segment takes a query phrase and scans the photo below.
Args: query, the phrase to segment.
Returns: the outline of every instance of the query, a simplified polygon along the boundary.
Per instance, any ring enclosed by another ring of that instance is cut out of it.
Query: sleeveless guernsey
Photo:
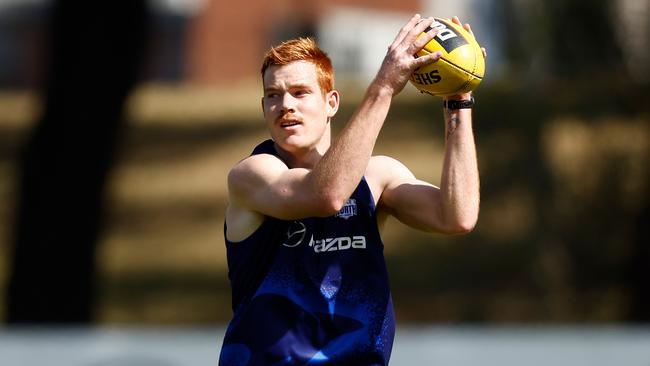
[[[313,217],[292,221],[285,221],[268,217],[254,233],[243,241],[234,243],[226,240],[227,256],[232,293],[233,318],[226,331],[219,362],[220,366],[295,365],[388,365],[395,329],[393,309],[382,243],[377,226],[374,200],[366,181],[362,179],[355,191],[340,212],[334,216],[322,218]],[[272,140],[267,140],[256,147],[252,154],[276,154]]]

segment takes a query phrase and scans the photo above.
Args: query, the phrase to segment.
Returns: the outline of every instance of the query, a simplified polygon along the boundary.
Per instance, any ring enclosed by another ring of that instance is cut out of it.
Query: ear
[[[327,113],[328,118],[332,118],[337,112],[339,107],[340,97],[340,96],[337,90],[333,90],[329,92],[328,92],[326,96],[326,100],[328,107],[328,115]]]

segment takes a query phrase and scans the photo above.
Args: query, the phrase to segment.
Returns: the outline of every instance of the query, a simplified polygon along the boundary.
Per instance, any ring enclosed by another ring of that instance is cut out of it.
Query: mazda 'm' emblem
[[[293,221],[289,226],[287,230],[287,237],[283,245],[287,247],[295,247],[302,243],[305,237],[306,233],[306,227],[302,222],[298,221]]]

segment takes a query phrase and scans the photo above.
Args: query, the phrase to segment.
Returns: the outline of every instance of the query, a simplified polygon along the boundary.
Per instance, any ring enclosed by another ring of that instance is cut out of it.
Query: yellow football
[[[419,90],[436,96],[449,96],[468,92],[474,90],[483,79],[485,71],[485,58],[480,46],[474,37],[462,27],[447,19],[435,18],[431,26],[424,31],[426,32],[433,28],[439,29],[437,35],[430,41],[423,48],[417,55],[421,56],[438,51],[442,52],[441,58],[437,61],[423,66],[415,70],[410,78],[410,82]]]

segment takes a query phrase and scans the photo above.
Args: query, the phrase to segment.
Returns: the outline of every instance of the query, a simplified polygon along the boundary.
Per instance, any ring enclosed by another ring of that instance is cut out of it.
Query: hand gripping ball
[[[441,50],[442,56],[438,61],[422,66],[414,71],[409,79],[411,83],[422,92],[437,96],[449,96],[468,92],[474,90],[483,79],[485,71],[485,59],[481,48],[474,37],[462,27],[449,20],[439,18],[435,18],[431,26],[424,31],[426,32],[433,28],[438,28],[438,34],[421,49],[416,55],[421,56]]]

